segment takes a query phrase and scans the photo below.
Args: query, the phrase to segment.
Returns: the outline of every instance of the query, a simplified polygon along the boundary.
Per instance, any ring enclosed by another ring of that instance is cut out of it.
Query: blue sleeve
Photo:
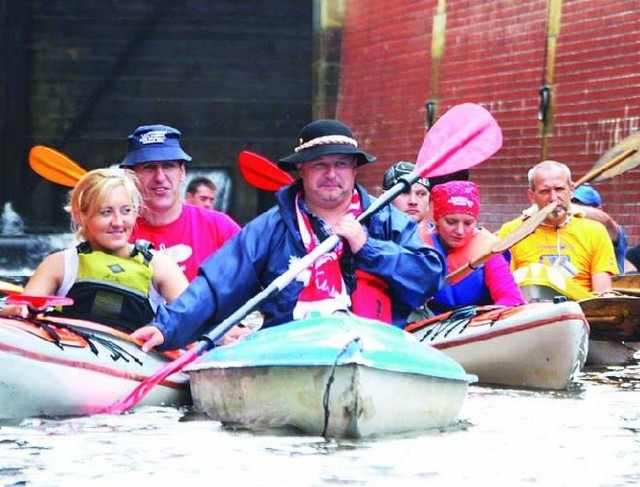
[[[169,305],[159,307],[154,324],[164,333],[165,341],[160,350],[181,348],[198,339],[223,320],[237,310],[260,291],[261,287],[258,276],[261,272],[267,250],[270,245],[265,245],[265,227],[257,222],[247,226],[207,259],[199,268],[199,274],[182,294]]]

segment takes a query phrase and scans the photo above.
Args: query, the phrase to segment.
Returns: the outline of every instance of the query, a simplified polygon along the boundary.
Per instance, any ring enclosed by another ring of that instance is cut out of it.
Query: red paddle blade
[[[35,295],[15,294],[8,297],[6,301],[9,304],[14,304],[25,305],[38,310],[44,310],[45,308],[57,306],[73,305],[74,302],[72,298],[60,296]]]
[[[424,177],[433,177],[449,174],[475,166],[495,154],[502,146],[502,131],[493,116],[485,109],[479,105],[470,103],[453,106],[434,124],[425,137],[424,141],[417,158],[415,172],[419,173]]]
[[[275,191],[286,185],[294,181],[291,175],[281,169],[274,163],[267,158],[259,154],[246,150],[242,150],[238,157],[238,162],[240,171],[244,179],[251,185],[259,189],[270,191]]]
[[[178,358],[168,363],[138,385],[128,396],[112,405],[103,412],[106,414],[120,414],[126,412],[140,402],[143,398],[147,396],[151,389],[162,382],[171,375],[179,371],[198,357],[201,351],[198,347],[194,348],[186,352]]]

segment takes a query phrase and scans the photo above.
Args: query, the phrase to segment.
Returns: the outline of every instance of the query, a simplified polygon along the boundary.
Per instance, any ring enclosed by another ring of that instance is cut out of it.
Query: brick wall
[[[547,1],[452,0],[447,2],[410,0],[388,0],[381,2],[350,0],[347,7],[343,37],[342,76],[337,116],[352,125],[361,145],[379,157],[379,163],[362,169],[361,179],[370,190],[378,191],[383,171],[398,159],[415,159],[425,132],[425,101],[435,100],[440,114],[453,105],[465,102],[479,103],[490,110],[503,129],[504,146],[494,157],[472,170],[472,177],[481,186],[483,206],[482,221],[493,230],[526,205],[526,170],[545,156],[569,164],[577,179],[589,170],[605,151],[638,128],[640,113],[640,37],[637,20],[638,1],[604,0]],[[632,243],[640,243],[639,197],[640,169],[596,185],[605,202],[605,208],[626,227]],[[544,126],[538,119],[539,89],[546,82],[550,84],[552,95],[551,117]],[[440,59],[432,55],[432,33],[446,15],[444,50]]]

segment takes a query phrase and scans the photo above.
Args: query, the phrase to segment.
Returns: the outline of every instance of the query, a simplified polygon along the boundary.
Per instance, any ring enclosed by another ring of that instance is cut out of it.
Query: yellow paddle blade
[[[7,294],[19,294],[23,292],[24,288],[21,286],[5,281],[0,281],[0,292]]]
[[[582,182],[599,182],[609,179],[640,166],[640,131],[633,133],[605,152],[595,164],[591,171],[581,179]],[[592,178],[586,179],[589,174],[595,174]]]
[[[68,187],[74,187],[82,176],[86,175],[86,170],[81,167],[67,156],[52,148],[40,145],[33,146],[29,153],[29,164],[32,170],[47,180]]]

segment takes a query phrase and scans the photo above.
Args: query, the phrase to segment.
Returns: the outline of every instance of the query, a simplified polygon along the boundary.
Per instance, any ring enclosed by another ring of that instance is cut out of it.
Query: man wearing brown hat
[[[311,312],[325,314],[348,309],[359,315],[386,320],[398,326],[404,326],[409,313],[437,291],[442,281],[443,258],[437,251],[423,244],[416,230],[416,223],[389,205],[373,215],[363,226],[355,218],[372,203],[372,197],[355,181],[359,166],[373,162],[376,158],[360,149],[349,128],[337,120],[318,120],[304,127],[299,136],[299,143],[292,154],[279,160],[281,167],[297,171],[300,179],[276,192],[277,205],[248,223],[242,231],[201,266],[200,274],[172,305],[160,309],[154,323],[137,331],[134,336],[143,341],[145,351],[158,345],[162,349],[179,348],[196,339],[237,310],[331,234],[341,236],[341,242],[335,249],[324,254],[280,292],[265,299],[259,307],[264,316],[264,328],[303,318]]]
[[[180,188],[185,179],[186,170],[185,165],[192,159],[180,146],[180,131],[172,127],[164,125],[145,125],[137,128],[127,139],[128,149],[120,167],[131,170],[136,174],[137,181],[144,199],[144,205],[131,237],[132,241],[142,239],[151,242],[156,249],[166,253],[176,261],[191,282],[196,276],[199,265],[229,239],[240,231],[240,227],[233,219],[223,212],[208,210],[191,205],[182,203]]]

